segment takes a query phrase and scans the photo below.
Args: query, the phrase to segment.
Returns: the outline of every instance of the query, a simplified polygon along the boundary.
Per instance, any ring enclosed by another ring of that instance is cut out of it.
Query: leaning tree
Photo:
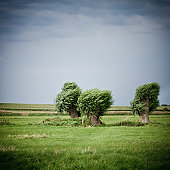
[[[146,84],[139,86],[136,90],[135,96],[133,101],[131,101],[131,107],[133,114],[138,114],[140,117],[141,115],[142,123],[149,123],[149,114],[159,106],[159,102],[158,97],[160,89],[160,85],[158,83],[154,82],[151,83],[147,84]]]
[[[60,112],[67,112],[69,113],[71,118],[75,118],[80,116],[80,114],[77,108],[78,108],[78,106],[77,101],[81,93],[81,90],[79,86],[74,82],[66,82],[63,87],[61,92],[57,94],[56,99],[56,110]]]
[[[102,116],[103,115],[105,110],[110,107],[113,102],[112,100],[111,91],[107,90],[103,90],[103,91],[96,88],[96,89],[87,90],[81,94],[78,100],[78,103],[81,115],[83,116],[85,115],[89,117],[92,125],[100,125],[103,123],[100,120],[100,116]]]

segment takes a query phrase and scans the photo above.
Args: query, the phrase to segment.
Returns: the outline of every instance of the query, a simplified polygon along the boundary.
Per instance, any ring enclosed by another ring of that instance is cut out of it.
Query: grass
[[[67,115],[63,116],[0,116],[0,121],[7,122],[0,125],[0,169],[4,170],[9,169],[97,169],[95,170],[104,169],[170,169],[170,116],[166,115],[155,115],[150,116],[151,124],[149,125],[135,126],[138,121],[138,116],[125,115],[119,116],[103,116],[101,121],[105,122],[105,126],[101,127],[93,127],[89,126],[87,127],[77,126],[79,127],[65,125],[59,126],[54,124],[48,125],[51,122],[63,122],[61,121],[69,122],[70,118]],[[79,121],[76,118],[75,121]]]
[[[56,107],[55,106],[54,104],[28,104],[12,103],[0,103],[0,109],[4,109],[9,110],[7,109],[16,110],[52,110]]]

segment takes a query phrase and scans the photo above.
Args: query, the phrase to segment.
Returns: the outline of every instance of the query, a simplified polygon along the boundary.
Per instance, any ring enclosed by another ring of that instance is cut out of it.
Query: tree
[[[102,91],[96,88],[96,89],[87,90],[81,94],[78,100],[78,104],[79,106],[80,112],[82,116],[86,115],[91,118],[90,119],[92,125],[100,125],[103,123],[100,120],[100,116],[102,116],[103,115],[105,110],[109,108],[113,102],[112,100],[111,91],[107,90],[104,90]]]
[[[75,118],[80,116],[80,114],[78,110],[78,106],[77,101],[81,93],[81,90],[78,85],[74,82],[66,82],[63,87],[61,92],[57,94],[56,99],[56,110],[60,112],[64,112],[65,111],[69,113],[71,118]]]
[[[138,114],[142,119],[142,123],[149,123],[149,114],[159,106],[159,102],[158,97],[160,89],[159,83],[153,82],[152,83],[146,84],[139,86],[136,90],[135,97],[133,101],[131,101],[131,107],[133,114]]]

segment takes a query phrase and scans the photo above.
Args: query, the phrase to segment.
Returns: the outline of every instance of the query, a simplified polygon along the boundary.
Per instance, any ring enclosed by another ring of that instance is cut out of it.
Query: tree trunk
[[[146,99],[145,104],[146,102],[146,107],[145,112],[141,114],[142,122],[143,123],[149,123],[150,122],[149,117],[149,99]]]
[[[69,109],[68,111],[71,118],[78,118],[78,116],[77,111],[73,109]]]
[[[144,113],[141,115],[142,121],[142,123],[149,123],[150,122],[149,118],[149,114]]]
[[[90,118],[92,125],[96,126],[97,125],[101,125],[102,123],[99,118],[99,116],[96,116],[90,113]]]

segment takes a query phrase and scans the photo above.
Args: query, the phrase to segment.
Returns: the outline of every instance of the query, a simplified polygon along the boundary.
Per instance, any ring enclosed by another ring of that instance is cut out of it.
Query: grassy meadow
[[[139,117],[131,115],[107,115],[102,117],[103,126],[97,127],[88,126],[84,128],[81,124],[81,118],[73,120],[66,114],[40,114],[37,111],[37,115],[33,114],[17,115],[12,113],[10,115],[1,113],[0,120],[0,169],[65,169],[94,169],[95,170],[104,169],[170,169],[170,115],[151,115],[150,118],[151,123],[148,125],[142,124],[138,121]],[[42,108],[39,104],[39,108],[42,109]],[[25,112],[29,110],[23,110]]]

